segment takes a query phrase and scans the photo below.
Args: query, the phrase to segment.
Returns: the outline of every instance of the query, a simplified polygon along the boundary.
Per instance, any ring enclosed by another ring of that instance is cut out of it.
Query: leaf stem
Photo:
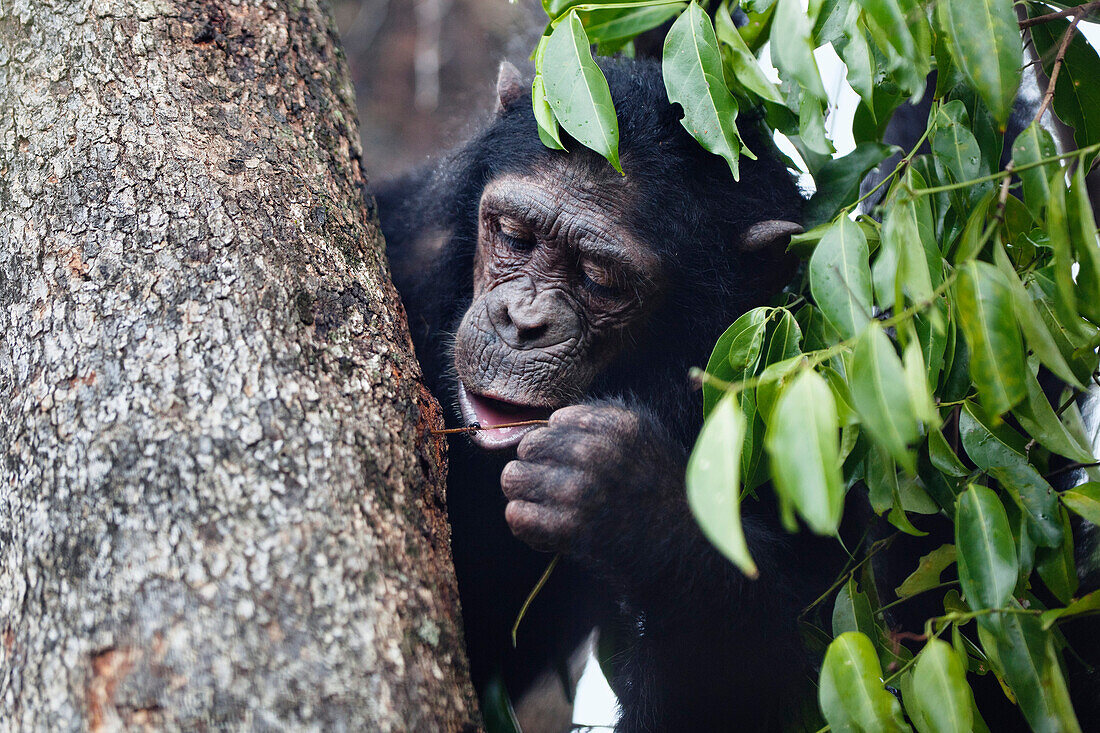
[[[890,181],[911,162],[917,151],[920,147],[927,139],[931,131],[931,127],[926,127],[925,131],[912,148],[898,163],[893,170],[888,175],[865,194],[841,211],[848,212],[870,197],[884,185]]]
[[[844,573],[821,595],[802,610],[797,619],[801,619],[814,608],[826,599],[852,576],[858,570],[879,552],[889,547],[901,533],[896,532],[889,536],[873,543],[866,556]]]
[[[1012,173],[1049,164],[1080,155],[1086,155],[1100,150],[1100,142],[1087,147],[1043,159],[1034,161],[1015,167],[1011,172],[1006,170],[958,183],[926,188],[910,189],[912,195],[926,195],[956,190],[991,181],[996,181]]]
[[[727,392],[733,390],[740,391],[776,381],[799,372],[807,368],[812,368],[839,354],[852,349],[862,336],[862,333],[826,348],[804,354],[804,360],[789,371],[781,374],[768,376],[762,375],[756,376],[736,382],[728,382],[697,368],[691,368],[690,377]],[[953,285],[957,275],[955,270],[933,292],[929,298],[913,304],[904,310],[879,322],[883,329],[894,327],[911,318],[932,305]]]
[[[957,580],[946,581],[921,590],[904,597],[898,599],[880,607],[876,613],[880,615],[887,610],[903,603],[922,594],[936,590],[957,585],[961,582]]]

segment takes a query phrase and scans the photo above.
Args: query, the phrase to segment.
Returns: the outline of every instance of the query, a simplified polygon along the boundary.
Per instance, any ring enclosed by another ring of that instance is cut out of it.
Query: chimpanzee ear
[[[498,100],[496,111],[498,115],[502,113],[524,94],[524,89],[521,75],[518,69],[508,61],[502,61],[499,67],[498,76],[496,87]]]
[[[787,246],[792,236],[803,232],[804,230],[802,226],[794,222],[783,220],[765,220],[752,225],[742,234],[742,246],[745,251],[753,252]]]

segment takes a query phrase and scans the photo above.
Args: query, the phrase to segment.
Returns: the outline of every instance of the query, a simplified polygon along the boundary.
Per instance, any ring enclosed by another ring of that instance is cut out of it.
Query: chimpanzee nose
[[[535,302],[511,303],[506,307],[506,317],[510,320],[520,340],[535,341],[547,332],[548,328],[546,314],[538,309]]]
[[[559,292],[553,289],[537,292],[532,281],[527,277],[498,285],[489,296],[488,313],[493,327],[502,340],[515,349],[529,349],[549,347],[563,342],[576,333],[576,315]]]

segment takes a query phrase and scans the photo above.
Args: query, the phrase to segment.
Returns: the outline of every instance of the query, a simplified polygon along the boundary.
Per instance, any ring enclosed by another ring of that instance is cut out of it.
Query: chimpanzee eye
[[[508,247],[513,250],[520,252],[528,252],[535,248],[537,242],[535,236],[529,232],[506,225],[502,225],[498,230],[498,235],[501,241]]]
[[[585,288],[597,296],[603,298],[615,298],[621,294],[621,284],[615,272],[609,268],[591,260],[583,260],[581,267],[582,283]]]

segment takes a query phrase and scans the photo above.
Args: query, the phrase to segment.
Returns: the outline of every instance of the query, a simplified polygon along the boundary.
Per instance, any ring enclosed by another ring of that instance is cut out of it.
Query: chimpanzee
[[[685,502],[685,461],[701,423],[700,399],[688,380],[689,367],[704,364],[717,337],[739,314],[776,296],[793,272],[786,250],[804,200],[759,122],[743,117],[739,129],[757,160],[742,159],[738,182],[723,159],[705,151],[681,126],[681,109],[668,103],[658,62],[611,60],[601,62],[617,108],[623,176],[602,158],[565,136],[566,153],[543,147],[518,71],[502,65],[497,113],[486,129],[439,163],[383,187],[377,200],[392,266],[429,384],[460,425],[487,425],[548,417],[550,424],[487,431],[452,440],[448,504],[472,676],[479,691],[499,671],[513,697],[577,645],[594,625],[617,630],[626,641],[615,658],[613,686],[623,707],[619,730],[765,730],[774,726],[791,690],[813,675],[796,630],[796,615],[837,575],[838,544],[781,530],[766,496],[745,506],[744,525],[761,577],[748,581],[704,539]],[[513,651],[510,636],[511,622],[555,551],[565,558],[531,606]]]

